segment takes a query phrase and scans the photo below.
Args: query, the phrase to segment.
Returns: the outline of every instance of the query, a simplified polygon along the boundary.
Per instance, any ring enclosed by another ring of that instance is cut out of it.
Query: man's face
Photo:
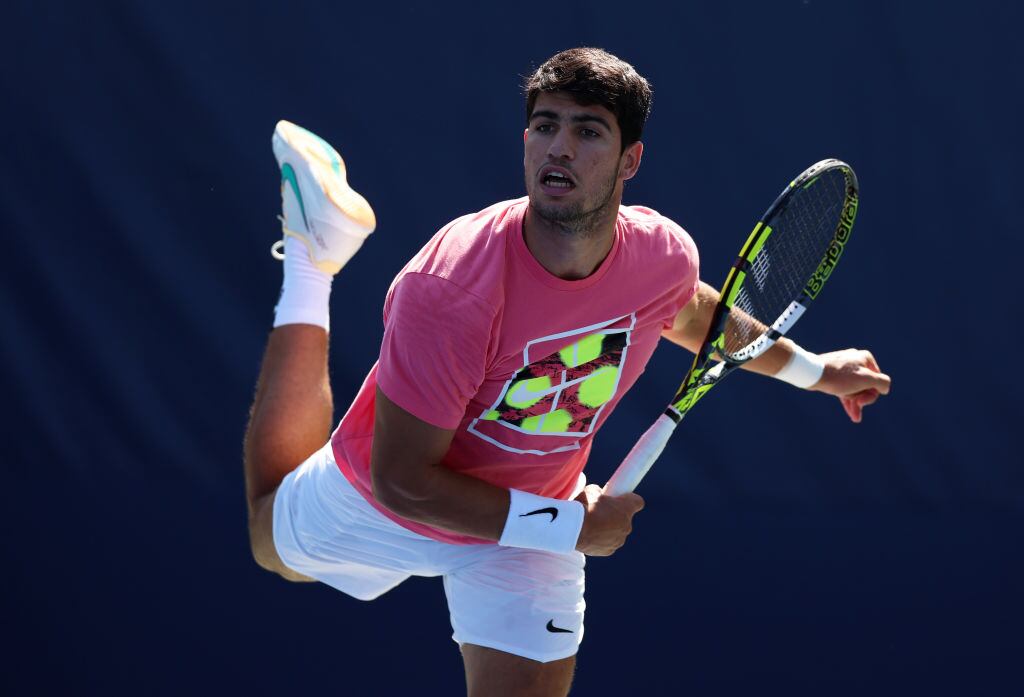
[[[537,97],[525,135],[524,162],[526,186],[531,206],[540,217],[571,231],[587,232],[594,222],[602,220],[613,206],[616,211],[621,200],[622,181],[635,173],[642,147],[638,142],[621,152],[621,133],[613,113],[601,105],[579,105],[566,92],[542,93]]]

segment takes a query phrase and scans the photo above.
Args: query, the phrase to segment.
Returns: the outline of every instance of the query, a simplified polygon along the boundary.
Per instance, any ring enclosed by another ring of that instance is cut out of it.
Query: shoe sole
[[[346,178],[347,172],[344,161],[336,150],[325,141],[311,132],[290,122],[283,120],[276,125],[275,133],[290,147],[309,164],[313,178],[325,196],[348,218],[364,237],[372,233],[376,226],[375,214],[366,199],[349,186]],[[337,273],[341,266],[327,260],[314,263],[329,273]],[[313,247],[304,235],[286,229],[285,233],[297,238],[305,244],[313,257]]]

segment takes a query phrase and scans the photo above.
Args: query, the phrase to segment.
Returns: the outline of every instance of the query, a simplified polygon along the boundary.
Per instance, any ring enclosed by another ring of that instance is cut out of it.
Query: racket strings
[[[841,169],[832,169],[823,173],[810,184],[794,190],[782,209],[766,222],[773,230],[749,269],[726,322],[725,333],[725,351],[727,355],[734,355],[766,333],[770,327],[800,294],[808,280],[821,262],[834,236],[846,195],[846,176]]]

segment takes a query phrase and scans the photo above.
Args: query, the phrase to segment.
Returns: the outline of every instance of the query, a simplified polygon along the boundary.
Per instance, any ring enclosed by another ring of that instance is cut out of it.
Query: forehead
[[[541,92],[536,98],[531,116],[539,111],[554,112],[561,120],[567,120],[591,117],[596,117],[606,122],[613,130],[618,131],[617,119],[614,114],[604,106],[597,104],[583,105],[578,103],[568,92]]]

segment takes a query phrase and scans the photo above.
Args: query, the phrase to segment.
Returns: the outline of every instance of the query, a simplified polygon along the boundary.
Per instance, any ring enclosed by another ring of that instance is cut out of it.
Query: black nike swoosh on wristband
[[[533,511],[528,513],[522,514],[518,517],[523,517],[546,513],[551,515],[551,523],[557,518],[558,512],[556,508],[552,507],[548,507]]]
[[[573,631],[569,629],[560,628],[553,625],[553,619],[547,623],[546,627],[547,631],[554,633],[573,633]]]

